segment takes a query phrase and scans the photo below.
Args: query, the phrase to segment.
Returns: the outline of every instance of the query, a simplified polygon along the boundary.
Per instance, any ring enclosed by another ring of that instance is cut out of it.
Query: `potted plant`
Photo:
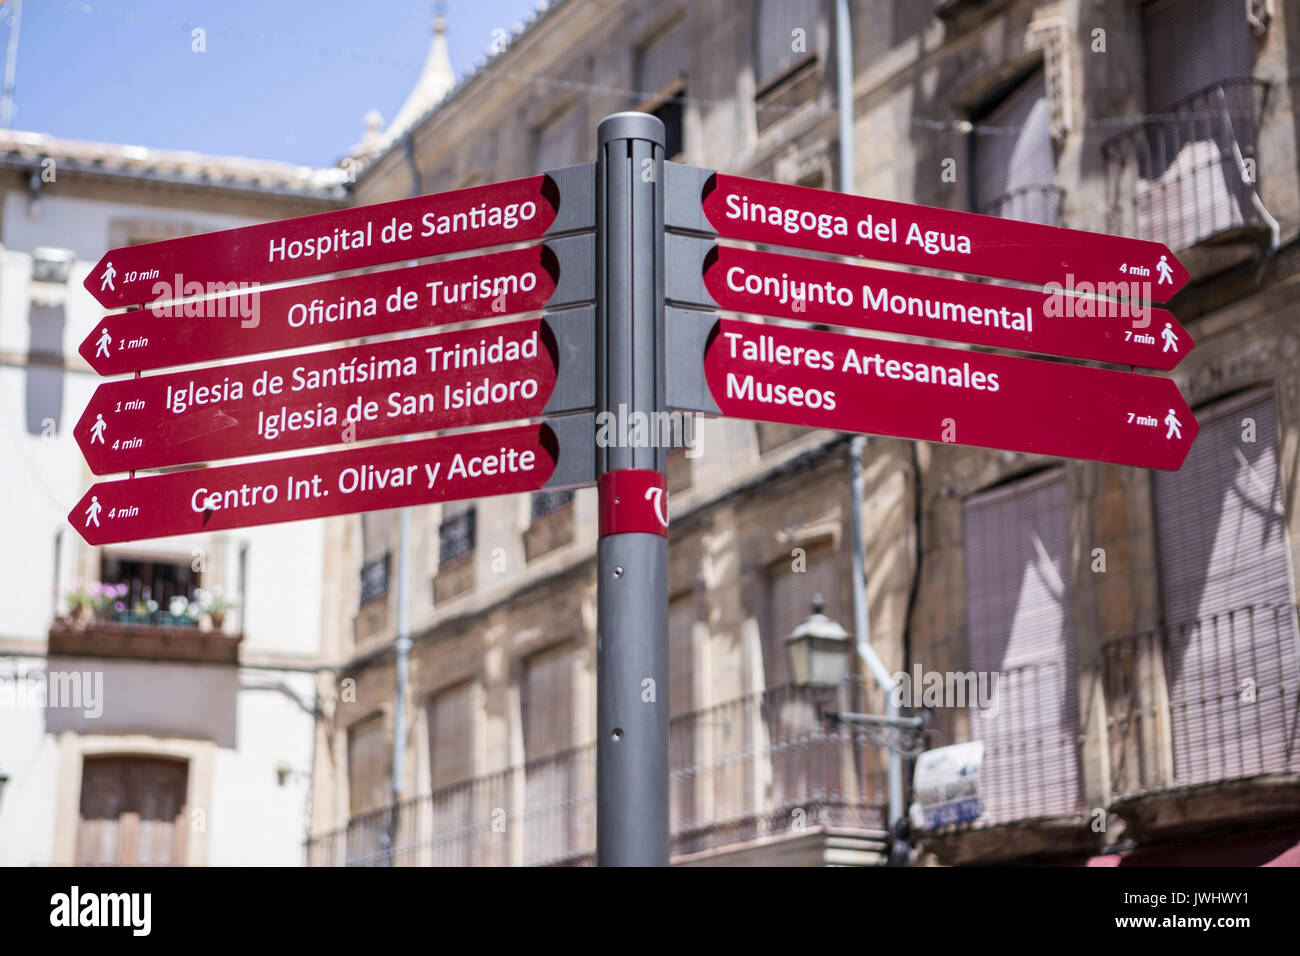
[[[91,592],[83,587],[78,581],[73,589],[66,594],[66,600],[69,617],[84,624],[93,618],[95,610]]]
[[[221,630],[223,626],[226,615],[236,606],[237,602],[226,597],[221,586],[215,586],[209,591],[200,589],[195,592],[196,601],[198,605],[209,617],[214,629]]]
[[[169,623],[175,626],[190,627],[197,626],[202,612],[197,603],[182,595],[176,595],[171,598],[168,607]]]
[[[121,599],[128,593],[128,587],[125,583],[113,584],[105,584],[101,582],[95,582],[91,589],[90,596],[96,618],[100,620],[108,620],[112,617],[117,605],[122,603]]]

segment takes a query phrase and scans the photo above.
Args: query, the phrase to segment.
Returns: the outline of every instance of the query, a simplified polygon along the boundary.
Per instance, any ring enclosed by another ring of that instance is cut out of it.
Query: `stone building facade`
[[[865,497],[851,500],[845,435],[720,419],[700,425],[699,453],[670,458],[670,691],[674,861],[684,864],[883,862],[887,848],[883,751],[828,720],[807,692],[791,687],[782,643],[820,592],[832,618],[852,622],[850,508],[862,510],[871,640],[890,671],[995,674],[1001,701],[995,714],[938,706],[929,745],[983,739],[982,820],[912,837],[922,862],[1134,863],[1181,847],[1199,860],[1260,860],[1297,834],[1297,648],[1293,501],[1300,437],[1295,296],[1300,205],[1292,56],[1300,42],[1300,11],[1291,3],[980,0],[852,2],[857,190],[860,194],[1166,241],[1193,274],[1170,307],[1198,344],[1173,374],[1202,426],[1184,469],[1173,473],[875,437],[865,446]],[[584,863],[594,852],[595,494],[518,496],[416,510],[412,546],[412,637],[402,803],[391,805],[397,513],[329,521],[332,614],[355,625],[326,636],[340,672],[320,680],[327,713],[319,731],[309,863]],[[353,194],[363,204],[511,178],[594,158],[596,123],[617,110],[649,110],[666,121],[670,159],[737,174],[827,188],[838,187],[833,4],[809,0],[701,0],[645,4],[566,0],[552,4],[411,126],[368,159]],[[856,676],[841,703],[882,713],[884,696]]]

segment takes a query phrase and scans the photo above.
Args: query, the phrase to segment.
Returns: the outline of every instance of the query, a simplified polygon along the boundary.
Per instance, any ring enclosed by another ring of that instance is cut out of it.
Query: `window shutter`
[[[355,723],[348,728],[348,760],[350,811],[352,816],[387,805],[391,796],[391,753],[388,745],[382,715],[376,714]]]
[[[642,47],[639,53],[637,92],[643,95],[661,94],[673,87],[686,74],[686,56],[690,46],[685,36],[685,18],[683,17],[665,31]]]
[[[566,109],[538,131],[537,140],[535,172],[542,172],[570,165],[579,161],[579,157],[585,156],[586,132],[583,123],[583,112],[576,104]]]
[[[432,865],[466,866],[473,862],[474,813],[473,790],[470,786],[456,786],[471,779],[474,773],[473,756],[475,741],[473,721],[473,683],[465,683],[438,693],[431,701],[428,710],[428,731],[430,748],[432,831]]]
[[[1146,62],[1147,112],[1153,114],[1164,113],[1190,96],[1225,79],[1247,77],[1252,74],[1253,45],[1245,14],[1244,3],[1237,0],[1157,0],[1143,8],[1143,19]]]
[[[525,864],[535,864],[562,860],[575,852],[576,818],[573,802],[577,783],[573,758],[573,646],[566,644],[534,654],[525,662],[522,711],[526,767],[525,772]]]
[[[807,551],[805,571],[795,572],[786,558],[770,573],[768,583],[767,625],[763,640],[765,687],[776,688],[786,686],[791,679],[785,642],[797,625],[810,616],[814,595],[822,594],[825,615],[843,623],[840,617],[837,570],[833,551],[827,547]]]
[[[696,758],[695,735],[697,728],[697,719],[689,715],[695,705],[693,681],[695,671],[693,630],[696,618],[695,595],[688,591],[669,603],[668,614],[669,696],[670,828],[675,834],[694,822]]]
[[[756,84],[760,89],[789,71],[795,64],[812,52],[821,6],[820,0],[759,0],[757,21]],[[804,30],[806,50],[800,52],[793,50],[795,29]]]
[[[1073,627],[1068,497],[1064,471],[1054,469],[970,499],[964,507],[964,526],[970,666],[975,673],[997,674],[993,705],[984,713],[974,709],[970,721],[972,739],[986,741],[986,756],[979,783],[987,823],[1071,813],[1082,800],[1078,745],[1079,726]]]
[[[1191,785],[1299,767],[1293,735],[1296,712],[1295,688],[1300,677],[1284,499],[1279,467],[1276,412],[1272,395],[1256,393],[1200,414],[1201,430],[1181,471],[1157,473],[1154,486],[1163,609],[1167,632],[1165,655],[1176,785]],[[1248,418],[1254,421],[1254,442],[1243,441]]]
[[[976,132],[974,175],[977,213],[1048,224],[1059,222],[1059,204],[1055,184],[1056,163],[1051,134],[1051,113],[1044,72],[1040,69],[981,120],[981,125],[992,129]]]
[[[1255,220],[1250,184],[1243,182],[1233,141],[1243,156],[1253,156],[1256,121],[1253,85],[1239,82],[1253,73],[1253,44],[1242,2],[1223,0],[1158,0],[1143,9],[1146,62],[1146,112],[1150,114],[1141,148],[1136,198],[1139,234],[1182,249],[1218,232]]]

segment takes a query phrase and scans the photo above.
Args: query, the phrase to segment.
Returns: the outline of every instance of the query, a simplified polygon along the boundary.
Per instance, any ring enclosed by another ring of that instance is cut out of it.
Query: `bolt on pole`
[[[666,453],[654,443],[638,448],[617,440],[596,442],[600,521],[597,557],[597,863],[603,866],[667,866],[669,854]],[[664,126],[658,118],[643,113],[627,112],[609,116],[598,126],[597,189],[597,409],[607,421],[626,422],[639,413],[653,423],[664,408]],[[625,428],[609,429],[624,437]]]

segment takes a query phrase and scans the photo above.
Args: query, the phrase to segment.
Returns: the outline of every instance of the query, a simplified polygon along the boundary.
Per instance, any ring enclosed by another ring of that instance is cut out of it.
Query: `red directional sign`
[[[535,417],[541,413],[554,387],[557,365],[555,336],[542,319],[284,357],[124,380],[100,385],[74,429],[74,435],[93,473],[104,474]]]
[[[545,245],[319,282],[106,315],[78,349],[95,371],[107,375],[181,365],[531,311],[542,307],[553,294],[559,271],[555,255]]]
[[[1039,284],[1057,282],[1079,291],[1165,302],[1186,284],[1189,274],[1164,244],[961,212],[749,179],[717,173],[704,188],[703,209],[708,220],[721,236]]]
[[[721,246],[708,253],[703,280],[714,299],[723,309],[927,337],[1164,370],[1172,369],[1194,344],[1188,334],[1169,312],[1142,302],[1128,303],[850,265],[806,257],[779,255]]]
[[[274,282],[540,238],[554,221],[559,201],[554,181],[543,175],[505,182],[110,250],[91,271],[83,284],[102,306],[114,308],[230,291],[240,284]]]
[[[559,452],[554,434],[547,425],[533,425],[275,460],[95,483],[69,513],[69,520],[92,546],[180,534],[197,533],[452,500],[539,490],[552,475]]]
[[[1007,356],[720,319],[708,343],[703,367],[710,391],[723,415],[808,426],[1173,470],[1180,467],[1198,431],[1197,423],[1171,379]]]

